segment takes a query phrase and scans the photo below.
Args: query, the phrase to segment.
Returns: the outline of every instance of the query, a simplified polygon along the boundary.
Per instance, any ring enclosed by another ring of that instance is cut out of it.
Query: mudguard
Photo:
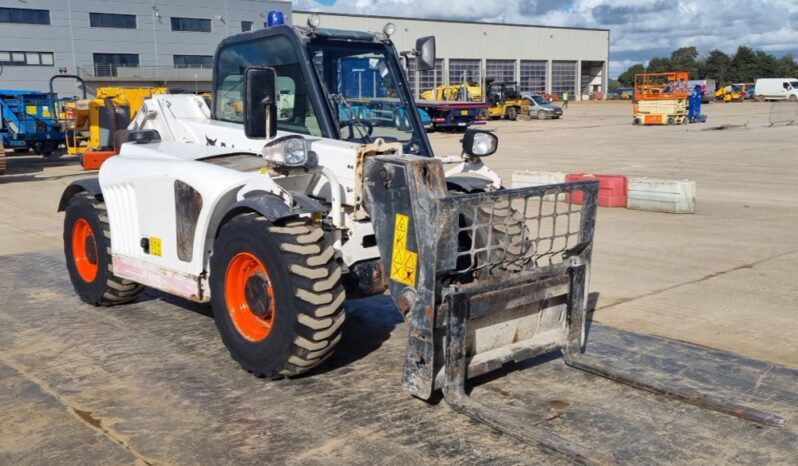
[[[282,219],[310,213],[323,213],[327,210],[324,206],[315,200],[305,195],[297,193],[291,193],[294,201],[294,206],[287,205],[284,200],[272,194],[261,191],[256,191],[248,193],[244,199],[229,206],[223,217],[222,224],[235,216],[245,212],[254,211],[258,213],[270,221],[274,222]]]
[[[65,211],[67,203],[68,203],[70,198],[76,194],[84,191],[97,198],[102,195],[100,184],[98,178],[90,178],[73,181],[63,192],[57,210],[59,212]]]
[[[492,182],[491,180],[485,178],[472,176],[454,175],[456,176],[450,176],[445,178],[446,185],[449,190],[455,189],[467,193],[483,192],[487,191]]]

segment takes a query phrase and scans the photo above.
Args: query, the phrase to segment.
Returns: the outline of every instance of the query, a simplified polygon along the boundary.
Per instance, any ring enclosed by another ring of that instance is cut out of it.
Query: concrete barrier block
[[[566,174],[561,172],[543,172],[535,171],[521,170],[512,172],[512,178],[511,183],[513,188],[518,188],[544,185],[561,183],[565,182],[565,178]]]
[[[689,180],[676,180],[645,178],[629,178],[627,206],[628,209],[673,213],[695,213],[696,197],[696,182]]]
[[[519,188],[563,183],[565,182],[566,174],[561,172],[544,172],[536,171],[521,170],[512,172],[511,181],[511,188]],[[555,201],[555,195],[547,195],[542,198],[548,201]]]

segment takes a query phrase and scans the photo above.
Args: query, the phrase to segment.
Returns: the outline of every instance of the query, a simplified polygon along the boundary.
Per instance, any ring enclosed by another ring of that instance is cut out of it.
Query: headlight
[[[481,157],[488,156],[496,152],[498,145],[498,139],[495,135],[488,131],[482,130],[468,129],[464,135],[462,141],[463,152],[472,157]]]
[[[268,143],[262,150],[262,157],[271,164],[278,166],[304,166],[307,160],[308,151],[306,141],[302,136],[285,136],[274,140]]]

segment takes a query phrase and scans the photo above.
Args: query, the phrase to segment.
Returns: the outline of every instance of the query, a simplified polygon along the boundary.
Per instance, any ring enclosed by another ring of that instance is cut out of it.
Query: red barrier
[[[626,207],[627,203],[628,180],[626,176],[620,175],[588,174],[580,173],[574,173],[566,175],[566,182],[596,179],[599,181],[599,196],[598,205],[604,207]],[[578,204],[582,204],[582,192],[574,192],[572,202]]]

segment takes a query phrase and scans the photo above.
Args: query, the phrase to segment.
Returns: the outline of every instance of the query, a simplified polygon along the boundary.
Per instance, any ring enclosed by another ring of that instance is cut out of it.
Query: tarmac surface
[[[557,357],[530,361],[478,382],[471,394],[596,451],[633,464],[794,464],[798,434],[798,316],[798,228],[796,127],[767,128],[768,104],[714,104],[706,107],[707,124],[672,127],[632,127],[629,103],[573,103],[561,121],[490,122],[500,138],[499,152],[486,161],[508,181],[513,170],[608,173],[665,178],[691,178],[698,183],[698,212],[690,216],[600,208],[590,288],[597,297],[588,351],[645,364],[658,374],[698,387],[719,386],[718,393],[787,418],[787,428],[767,428],[644,393],[565,367]],[[387,296],[348,302],[344,338],[335,355],[309,375],[294,380],[266,381],[242,372],[229,357],[216,332],[209,308],[149,290],[133,304],[112,308],[95,308],[82,304],[72,292],[60,252],[63,216],[54,212],[63,187],[84,174],[74,160],[29,156],[9,156],[7,176],[0,178],[0,383],[0,464],[328,464],[390,464],[432,461],[443,464],[568,464],[563,458],[499,433],[449,409],[444,401],[423,402],[403,393],[399,381],[407,328]],[[458,153],[459,134],[431,134],[438,156]],[[688,345],[616,331],[597,323],[693,343]],[[723,124],[746,125],[717,131],[700,131]]]

